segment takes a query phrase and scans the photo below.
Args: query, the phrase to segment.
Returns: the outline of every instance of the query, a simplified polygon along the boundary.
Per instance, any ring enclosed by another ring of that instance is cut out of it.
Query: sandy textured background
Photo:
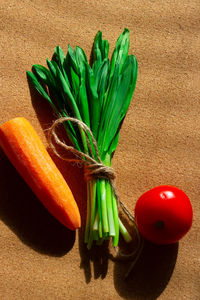
[[[135,201],[146,190],[160,184],[171,184],[182,188],[190,197],[194,211],[194,220],[192,229],[178,245],[163,247],[146,245],[142,256],[127,282],[123,282],[122,277],[128,266],[114,263],[108,259],[104,249],[102,258],[97,252],[87,254],[82,244],[82,232],[75,235],[58,224],[45,210],[7,160],[4,154],[0,150],[0,300],[41,300],[124,299],[157,299],[197,300],[200,296],[199,266],[200,260],[199,212],[200,208],[200,98],[199,90],[200,54],[199,50],[200,42],[200,0],[133,1],[103,0],[99,1],[67,0],[25,0],[11,1],[0,0],[0,124],[16,116],[24,116],[33,124],[45,144],[46,140],[43,130],[48,128],[52,121],[51,112],[36,93],[31,95],[25,73],[34,63],[45,64],[45,58],[51,58],[55,46],[60,45],[66,53],[68,42],[72,47],[79,45],[90,55],[94,36],[99,29],[103,31],[103,36],[108,39],[112,51],[117,38],[126,26],[130,29],[130,52],[135,54],[139,63],[139,74],[135,94],[121,131],[119,145],[112,164],[116,170],[118,192],[125,203],[133,210]],[[85,209],[85,188],[81,170],[55,160],[73,190],[83,216]]]

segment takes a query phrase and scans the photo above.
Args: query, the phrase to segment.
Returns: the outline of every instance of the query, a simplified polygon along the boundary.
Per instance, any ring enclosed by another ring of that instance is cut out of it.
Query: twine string
[[[110,180],[110,181],[115,179],[115,176],[113,168],[104,165],[100,158],[96,141],[91,131],[86,124],[79,120],[71,117],[64,117],[56,120],[51,127],[49,131],[48,138],[49,146],[57,156],[63,160],[71,162],[79,162],[85,166],[85,170],[84,174],[86,181],[96,178],[104,178]],[[88,147],[92,156],[89,155],[76,149],[72,146],[70,146],[65,143],[61,141],[56,132],[57,126],[67,121],[73,122],[81,127],[85,134]],[[55,140],[56,144],[65,150],[74,154],[77,158],[70,159],[65,157],[59,153],[54,145],[53,139]],[[91,137],[92,142],[95,149],[95,153],[97,157],[97,160],[95,160],[90,141],[90,138]]]
[[[118,247],[115,247],[115,251],[117,255],[117,258],[122,259],[122,260],[132,258],[140,249],[140,237],[136,227],[135,220],[133,215],[124,203],[125,202],[121,201],[116,189],[114,179],[115,181],[115,174],[113,168],[108,166],[105,166],[101,160],[100,157],[96,141],[91,130],[89,128],[85,123],[75,118],[69,117],[63,117],[55,120],[53,124],[49,130],[48,138],[49,146],[57,156],[63,160],[70,162],[75,162],[80,163],[84,165],[84,176],[86,181],[103,178],[109,181],[112,189],[116,198],[118,210],[120,206],[129,219],[134,225],[139,243],[136,249],[132,253],[128,254],[122,254]],[[75,123],[84,131],[86,137],[87,145],[92,156],[91,156],[68,145],[62,141],[61,141],[56,132],[57,127],[67,121]],[[67,158],[59,153],[54,145],[54,141],[59,146],[65,150],[73,154],[77,158]],[[91,141],[95,150],[97,161],[95,158],[92,150]]]

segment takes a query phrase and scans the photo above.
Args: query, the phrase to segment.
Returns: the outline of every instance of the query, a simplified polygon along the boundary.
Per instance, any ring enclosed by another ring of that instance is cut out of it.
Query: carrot
[[[52,215],[65,226],[70,229],[74,230],[80,227],[81,223],[79,210],[72,193],[69,187],[58,169],[48,153],[32,125],[23,117],[17,117],[19,118],[14,118],[0,126],[0,145],[11,162],[38,198]]]

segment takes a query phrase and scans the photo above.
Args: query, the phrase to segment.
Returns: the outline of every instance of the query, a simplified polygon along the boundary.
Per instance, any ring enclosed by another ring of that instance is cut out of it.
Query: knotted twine
[[[84,176],[86,181],[94,179],[105,179],[109,181],[117,201],[118,211],[120,206],[129,219],[134,225],[135,231],[136,231],[138,240],[140,241],[140,237],[136,227],[135,220],[133,215],[126,206],[120,199],[118,194],[116,190],[115,181],[115,173],[113,167],[105,166],[101,160],[100,157],[96,141],[91,130],[89,128],[85,123],[75,118],[69,117],[63,117],[55,120],[53,124],[49,130],[48,139],[49,145],[52,150],[57,156],[63,160],[70,162],[75,162],[80,163],[84,165]],[[70,146],[63,142],[58,136],[56,132],[58,125],[62,124],[68,121],[75,123],[82,129],[85,134],[86,139],[88,148],[91,154],[91,156],[85,153],[78,150],[72,146]],[[117,246],[115,249],[118,258],[124,259],[131,258],[138,252],[142,245],[138,245],[137,249],[136,249],[130,254],[125,254],[121,253]],[[54,144],[53,140],[54,138],[55,143],[59,146],[65,150],[74,154],[76,158],[71,159],[65,157],[58,152]],[[91,146],[90,137],[94,147],[97,160],[96,160]]]

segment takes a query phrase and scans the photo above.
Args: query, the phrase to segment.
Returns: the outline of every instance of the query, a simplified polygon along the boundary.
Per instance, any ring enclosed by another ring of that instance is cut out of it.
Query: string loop
[[[93,179],[102,178],[106,179],[110,181],[114,180],[115,176],[113,168],[104,165],[100,158],[97,143],[91,131],[87,125],[81,121],[75,118],[69,117],[64,117],[56,120],[51,127],[49,131],[48,140],[50,146],[54,153],[60,158],[67,161],[72,162],[77,162],[83,164],[85,168],[84,175],[86,181]],[[61,141],[56,132],[56,129],[59,124],[62,124],[67,121],[73,122],[81,127],[85,134],[87,142],[88,147],[92,156],[89,155],[76,149],[72,146],[70,146],[65,143]],[[67,151],[72,153],[78,158],[72,159],[66,158],[58,152],[54,145],[53,138],[58,145]],[[90,141],[90,137],[91,138],[97,160],[95,160]]]

